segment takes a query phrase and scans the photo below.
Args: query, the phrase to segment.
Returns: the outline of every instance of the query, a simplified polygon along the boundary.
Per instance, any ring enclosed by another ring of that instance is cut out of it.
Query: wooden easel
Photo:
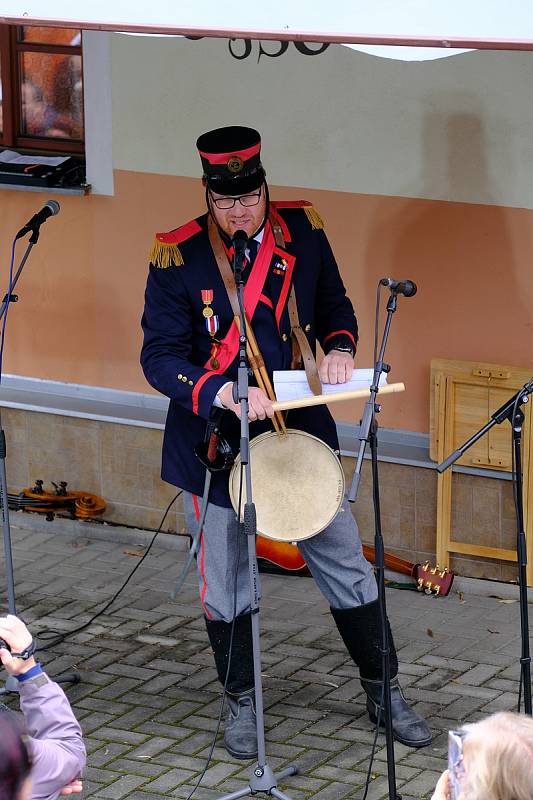
[[[430,457],[439,463],[485,424],[490,419],[490,415],[502,405],[531,378],[531,371],[503,365],[436,359],[431,362],[431,384]],[[451,553],[516,562],[516,550],[458,541],[451,539],[452,469],[438,475],[437,498],[436,556],[439,565],[448,566]],[[486,470],[512,472],[511,432],[509,423],[505,422],[493,428],[458,460],[456,464]],[[524,519],[527,542],[527,585],[533,585],[533,472],[531,461],[533,455],[531,413],[530,405],[523,406],[525,416],[522,435],[524,502]]]

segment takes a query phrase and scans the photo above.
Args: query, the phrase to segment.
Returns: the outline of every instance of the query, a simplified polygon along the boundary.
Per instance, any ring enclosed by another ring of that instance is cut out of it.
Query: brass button
[[[308,322],[308,324],[306,324],[304,329],[306,333],[310,332],[311,328],[311,326]]]
[[[180,372],[177,376],[178,380],[181,380],[182,379],[182,375]]]
[[[190,386],[193,386],[193,381],[191,380],[189,380],[188,383]]]
[[[288,337],[286,333],[283,333],[282,335],[282,339],[285,343],[288,339]]]
[[[182,376],[182,381],[186,383],[187,381],[187,380],[186,376]]]

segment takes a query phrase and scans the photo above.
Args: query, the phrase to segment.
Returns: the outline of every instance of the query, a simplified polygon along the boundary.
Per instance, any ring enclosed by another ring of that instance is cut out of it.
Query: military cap
[[[196,142],[202,163],[205,179],[209,188],[219,194],[237,196],[257,190],[265,180],[265,173],[260,160],[261,139],[259,133],[252,128],[241,126],[230,126],[209,131],[200,136]]]

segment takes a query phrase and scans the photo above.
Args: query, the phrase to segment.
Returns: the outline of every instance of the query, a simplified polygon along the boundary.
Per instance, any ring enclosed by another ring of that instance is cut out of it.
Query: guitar
[[[454,573],[446,568],[431,565],[429,561],[422,564],[415,564],[391,554],[385,553],[385,566],[389,569],[414,578],[417,590],[435,596],[447,596],[452,588]],[[305,572],[307,568],[306,563],[296,545],[288,542],[277,541],[258,535],[256,540],[257,554],[258,558],[268,562],[288,572],[297,573]],[[375,564],[375,547],[363,544],[363,552],[365,557],[370,563]]]

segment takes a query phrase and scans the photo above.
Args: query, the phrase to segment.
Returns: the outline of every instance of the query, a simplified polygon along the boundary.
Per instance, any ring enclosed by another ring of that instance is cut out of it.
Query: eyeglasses
[[[222,210],[229,210],[235,206],[236,201],[240,202],[243,207],[251,207],[256,205],[259,203],[261,195],[261,189],[256,193],[243,195],[236,197],[222,197],[216,198],[210,193],[211,198],[216,207]]]

